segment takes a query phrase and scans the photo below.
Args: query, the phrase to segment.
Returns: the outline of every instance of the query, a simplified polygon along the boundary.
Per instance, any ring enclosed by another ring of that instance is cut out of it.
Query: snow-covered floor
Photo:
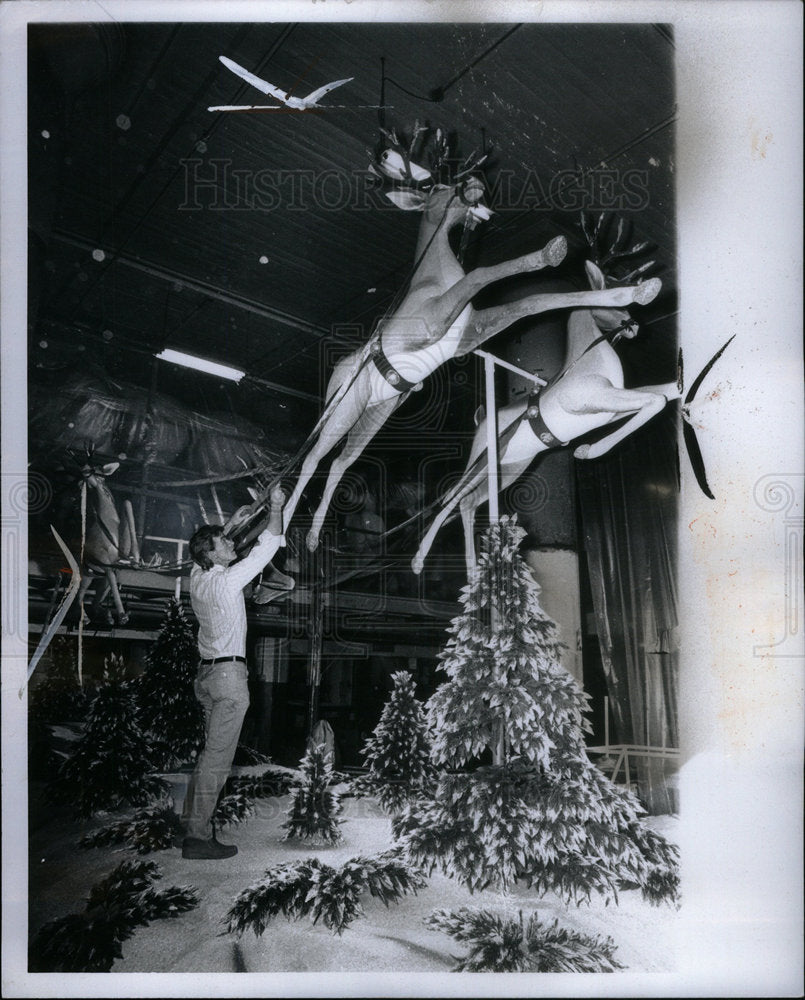
[[[339,936],[309,920],[289,921],[282,916],[270,922],[261,938],[248,931],[240,938],[224,932],[223,918],[237,895],[275,864],[315,856],[334,866],[354,856],[380,853],[390,846],[390,822],[370,799],[344,799],[343,843],[332,848],[311,847],[303,842],[283,841],[281,827],[289,801],[287,797],[257,800],[255,815],[219,834],[222,841],[238,844],[238,856],[222,861],[184,861],[178,848],[141,856],[119,846],[83,850],[76,847],[80,836],[99,823],[79,824],[60,812],[35,820],[30,831],[29,929],[32,936],[44,922],[82,909],[89,889],[126,858],[142,857],[159,863],[163,876],[153,887],[194,886],[198,891],[201,905],[177,918],[156,920],[123,943],[123,957],[114,963],[112,973],[308,972],[325,973],[449,973],[462,947],[449,937],[425,926],[422,918],[438,907],[478,906],[539,914],[542,920],[555,919],[585,933],[612,937],[617,947],[615,956],[629,973],[674,972],[674,926],[680,914],[670,906],[653,907],[643,901],[638,891],[622,892],[617,907],[595,900],[588,906],[568,907],[553,895],[541,898],[520,887],[506,898],[492,891],[472,895],[447,878],[434,874],[425,889],[387,908],[367,895],[364,900],[365,916],[356,920]],[[677,835],[676,817],[651,817],[649,823],[673,842]]]

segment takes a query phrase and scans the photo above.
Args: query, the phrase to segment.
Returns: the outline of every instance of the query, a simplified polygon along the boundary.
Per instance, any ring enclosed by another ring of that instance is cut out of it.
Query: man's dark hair
[[[189,549],[191,557],[202,569],[207,570],[214,565],[208,554],[213,550],[215,538],[224,535],[224,528],[220,525],[202,525],[189,540]]]

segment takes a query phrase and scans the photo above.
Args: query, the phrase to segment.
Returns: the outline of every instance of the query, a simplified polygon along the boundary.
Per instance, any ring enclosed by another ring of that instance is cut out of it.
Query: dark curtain
[[[616,447],[612,454],[590,462],[577,461],[581,530],[587,558],[598,637],[618,742],[658,747],[678,747],[677,687],[678,677],[676,546],[678,482],[677,447],[677,408],[671,405],[651,422]],[[652,814],[678,812],[678,801],[673,779],[676,763],[662,759],[637,758],[639,795]]]

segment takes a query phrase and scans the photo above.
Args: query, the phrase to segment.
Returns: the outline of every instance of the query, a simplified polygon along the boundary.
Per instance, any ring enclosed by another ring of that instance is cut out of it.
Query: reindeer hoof
[[[119,617],[119,624],[122,625],[126,625],[129,621],[130,617],[128,614],[125,614]]]
[[[564,259],[567,252],[567,239],[563,236],[559,236],[549,242],[543,252],[548,265],[551,266],[558,266]]]
[[[641,283],[636,286],[634,294],[634,302],[640,305],[645,305],[651,302],[657,295],[661,289],[662,283],[660,279],[655,277]]]
[[[586,459],[590,457],[591,445],[589,444],[584,444],[577,447],[574,451],[574,457],[577,459]]]
[[[306,539],[306,544],[307,548],[310,552],[314,552],[318,548],[319,540],[318,533],[311,529],[307,534]]]
[[[412,570],[414,574],[418,575],[422,572],[424,561],[422,558],[417,556],[412,561]]]

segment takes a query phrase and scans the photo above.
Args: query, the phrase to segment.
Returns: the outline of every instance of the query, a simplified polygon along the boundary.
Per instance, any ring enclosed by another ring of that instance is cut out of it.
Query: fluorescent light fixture
[[[170,349],[166,349],[155,356],[159,359],[175,364],[187,367],[216,376],[238,382],[245,376],[245,372],[222,364]]]

